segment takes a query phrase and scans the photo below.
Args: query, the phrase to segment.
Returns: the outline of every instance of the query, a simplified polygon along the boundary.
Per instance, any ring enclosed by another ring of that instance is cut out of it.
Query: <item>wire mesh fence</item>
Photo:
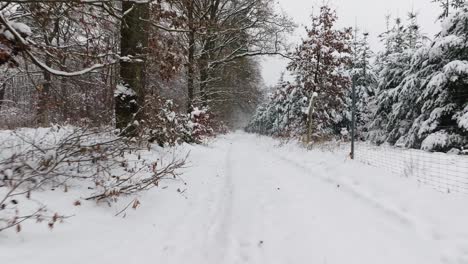
[[[355,149],[355,159],[366,164],[377,167],[396,174],[414,178],[421,183],[430,186],[439,191],[450,193],[459,193],[468,194],[468,155],[455,155],[443,153],[429,152],[421,150],[400,148],[387,145],[383,145],[377,146],[371,143],[357,142]]]

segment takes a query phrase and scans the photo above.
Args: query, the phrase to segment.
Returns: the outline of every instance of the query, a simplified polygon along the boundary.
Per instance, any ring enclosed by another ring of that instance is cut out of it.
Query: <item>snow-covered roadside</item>
[[[139,198],[141,205],[137,210],[128,210],[125,218],[113,216],[132,200],[122,199],[111,207],[84,201],[81,206],[73,206],[73,202],[82,194],[77,190],[44,193],[42,198],[50,201],[49,206],[77,215],[58,225],[51,231],[41,225],[27,225],[19,235],[12,230],[0,234],[0,254],[2,262],[14,264],[39,263],[150,263],[181,264],[258,263],[273,264],[278,263],[387,264],[444,263],[463,264],[468,262],[468,214],[466,207],[468,196],[441,193],[419,184],[413,179],[385,173],[378,169],[349,160],[346,152],[308,151],[293,143],[281,145],[277,140],[238,132],[220,137],[208,145],[193,146],[185,145],[177,150],[180,156],[190,150],[190,168],[186,169],[182,181],[165,181],[157,188],[142,194]],[[144,155],[155,155],[163,150],[156,149]]]
[[[141,160],[168,160],[174,156],[183,158],[190,152],[192,157],[185,171],[187,172],[183,179],[165,180],[153,191],[144,192],[137,197],[141,204],[136,211],[130,208],[116,217],[135,197],[123,197],[109,207],[106,203],[97,204],[92,201],[84,201],[92,192],[84,186],[74,186],[65,192],[61,190],[49,191],[34,194],[34,198],[46,204],[50,209],[72,217],[57,225],[51,230],[45,225],[31,223],[24,224],[20,233],[15,233],[15,229],[0,232],[0,255],[3,263],[31,263],[32,259],[36,263],[82,263],[86,262],[115,263],[147,263],[151,260],[173,257],[171,252],[187,241],[176,240],[183,234],[188,235],[193,242],[204,237],[196,234],[201,230],[207,230],[206,223],[192,220],[203,219],[207,215],[196,215],[206,211],[196,206],[204,207],[208,200],[214,201],[212,193],[219,190],[205,186],[210,183],[218,187],[219,181],[217,166],[224,166],[224,155],[218,150],[226,148],[215,144],[211,147],[184,145],[176,148],[164,149],[154,145],[151,150],[141,152]],[[185,254],[182,259],[190,259],[190,254]],[[77,200],[82,203],[78,206],[74,205]],[[198,166],[203,163],[203,167]]]
[[[422,182],[418,177],[409,177],[399,168],[391,170],[379,164],[370,166],[349,159],[349,147],[338,146],[335,150],[332,146],[325,150],[308,151],[294,143],[281,144],[271,138],[262,137],[258,138],[266,150],[273,151],[276,156],[294,165],[321,177],[326,182],[337,187],[354,198],[374,207],[388,217],[397,220],[418,232],[422,237],[437,244],[442,253],[445,263],[468,263],[468,212],[465,208],[468,201],[468,195],[455,193],[449,194],[437,191],[432,186]],[[271,150],[268,146],[278,144],[278,149]],[[374,148],[371,154],[376,155],[377,150]],[[453,160],[457,156],[448,156]]]
[[[121,197],[132,196],[134,204],[128,203],[130,208],[138,206],[140,202],[133,196],[158,185],[161,179],[176,179],[184,165],[187,152],[179,153],[173,148],[164,149],[154,145],[149,149],[145,146],[139,146],[115,135],[111,129],[91,129],[66,126],[56,126],[48,128],[28,129],[19,129],[15,131],[0,130],[0,232],[10,228],[19,232],[30,223],[36,221],[52,228],[56,226],[55,223],[74,215],[73,213],[67,213],[61,204],[54,206],[55,200],[50,197],[68,197],[68,193],[72,193],[75,197],[71,205],[78,207],[86,200],[92,200],[110,204],[117,202]]]
[[[456,155],[459,153],[440,153],[421,150],[402,148],[386,145],[376,146],[370,143],[358,142],[356,145],[356,160],[391,172],[395,174],[408,176],[416,179],[420,182],[430,186],[435,189],[442,192],[456,192],[468,195],[468,155]],[[349,144],[346,144],[346,149],[349,149]]]

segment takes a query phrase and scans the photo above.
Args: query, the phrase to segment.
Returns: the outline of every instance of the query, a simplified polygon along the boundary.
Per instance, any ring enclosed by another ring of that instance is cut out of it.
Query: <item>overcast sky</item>
[[[430,0],[329,0],[328,2],[337,10],[339,18],[338,25],[341,27],[353,27],[357,23],[358,27],[370,33],[370,41],[373,49],[377,50],[381,49],[381,45],[378,40],[377,36],[385,30],[385,18],[386,14],[390,14],[394,17],[400,16],[404,19],[409,11],[413,10],[419,14],[418,20],[424,33],[431,38],[438,32],[440,27],[436,21],[438,15],[441,11],[439,7]],[[319,7],[323,0],[274,0],[278,1],[281,8],[300,26],[292,39],[298,43],[305,32],[303,28],[310,23],[310,16],[313,6]],[[263,77],[267,85],[275,85],[279,78],[280,73],[284,71],[287,61],[277,58],[268,58],[262,63],[263,67]]]

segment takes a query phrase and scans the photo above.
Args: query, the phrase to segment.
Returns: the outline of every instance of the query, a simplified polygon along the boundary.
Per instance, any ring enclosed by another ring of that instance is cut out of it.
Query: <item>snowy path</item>
[[[226,181],[230,191],[226,195],[226,210],[218,225],[219,243],[213,243],[213,248],[218,247],[223,253],[218,260],[210,263],[398,263],[439,263],[436,249],[417,234],[405,220],[355,196],[351,193],[342,191],[332,182],[323,179],[325,172],[318,163],[317,170],[310,171],[276,154],[270,150],[252,146],[252,141],[239,137],[234,139],[226,158]]]
[[[130,214],[124,219],[114,217],[110,208],[108,216],[99,206],[91,205],[67,223],[59,226],[52,233],[41,229],[19,234],[0,235],[0,259],[10,264],[37,263],[105,263],[224,264],[247,263],[258,264],[403,264],[468,263],[468,217],[466,212],[461,212],[457,206],[465,206],[468,199],[464,197],[442,195],[432,190],[412,184],[410,180],[397,177],[385,180],[378,177],[379,171],[357,164],[346,162],[341,155],[318,153],[306,158],[308,152],[274,147],[275,141],[237,132],[217,141],[208,147],[192,147],[193,166],[186,175],[187,187],[175,182],[142,197],[142,208]],[[72,202],[71,197],[57,202],[58,208]],[[179,195],[174,189],[188,189]]]

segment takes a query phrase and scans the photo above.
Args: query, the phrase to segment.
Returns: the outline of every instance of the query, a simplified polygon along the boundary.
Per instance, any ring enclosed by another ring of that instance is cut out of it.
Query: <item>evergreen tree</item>
[[[372,118],[372,107],[371,99],[375,95],[375,91],[377,84],[377,77],[371,60],[374,56],[369,44],[368,39],[369,34],[367,32],[361,33],[359,29],[356,27],[353,33],[353,40],[352,44],[353,50],[353,62],[350,70],[350,74],[354,79],[356,94],[356,124],[358,132],[358,136],[363,137],[367,131],[365,126]],[[352,102],[352,91],[350,88],[349,91],[346,102],[348,106],[346,116],[348,124],[346,127],[349,129],[351,124]]]
[[[468,94],[466,88],[468,84],[468,7],[464,6],[444,21],[442,30],[430,46],[418,50],[413,57],[411,74],[407,76],[400,86],[399,95],[400,101],[393,116],[397,119],[406,116],[409,129],[400,129],[398,143],[410,147],[422,148],[427,150],[446,151],[452,148],[461,148],[468,143]]]
[[[406,125],[405,120],[391,120],[391,116],[398,102],[398,90],[400,85],[408,74],[411,68],[411,60],[416,48],[420,46],[423,40],[417,24],[417,15],[412,12],[409,16],[409,26],[405,26],[399,18],[396,19],[394,25],[385,32],[380,35],[381,41],[385,43],[385,49],[378,54],[376,67],[378,74],[378,83],[376,96],[373,100],[376,107],[373,120],[369,124],[369,138],[377,143],[389,142],[396,143],[398,136],[390,132],[395,128]]]
[[[421,33],[420,28],[418,21],[418,14],[411,10],[408,14],[407,22],[408,20],[408,25],[405,31],[406,35],[406,38],[408,42],[408,47],[411,49],[416,49],[422,47],[424,42],[427,38]]]
[[[247,131],[268,135],[288,137],[293,137],[302,135],[305,131],[305,124],[307,117],[306,112],[307,114],[308,99],[303,88],[296,85],[281,80],[273,89],[273,92],[269,95],[268,102],[260,106],[257,110],[250,123],[247,127]]]
[[[421,47],[415,50],[418,46],[411,46],[402,53],[390,54],[382,68],[380,75],[381,80],[377,100],[379,106],[375,116],[374,127],[374,139],[379,142],[386,142],[402,146],[435,151],[447,151],[453,148],[463,148],[468,142],[468,96],[466,88],[468,84],[468,18],[468,8],[464,7],[451,15],[444,21],[442,30],[430,45],[419,44]],[[392,64],[388,64],[391,58],[400,57]],[[403,60],[406,64],[399,67],[397,63],[401,63]],[[412,37],[406,37],[408,42],[412,41]],[[423,41],[420,36],[419,41]]]
[[[449,16],[452,11],[452,10],[456,10],[463,7],[465,0],[434,0],[431,2],[438,3],[443,10],[443,12],[439,15],[439,19],[443,20]]]

